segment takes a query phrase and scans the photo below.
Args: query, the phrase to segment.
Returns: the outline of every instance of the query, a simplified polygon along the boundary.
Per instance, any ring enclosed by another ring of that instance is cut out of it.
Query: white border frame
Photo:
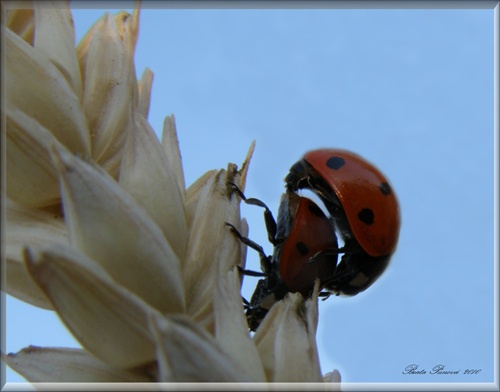
[[[499,318],[498,301],[500,293],[499,288],[499,274],[500,250],[498,242],[499,234],[499,201],[500,189],[499,185],[500,169],[499,149],[500,137],[500,48],[500,0],[452,1],[402,1],[398,0],[380,1],[355,0],[347,1],[324,0],[266,1],[232,1],[224,0],[214,1],[192,0],[157,1],[143,0],[140,8],[201,9],[235,8],[240,9],[308,9],[313,8],[336,9],[494,9],[494,187],[494,236],[497,240],[494,244],[494,296],[495,300],[494,319],[494,381],[490,383],[355,383],[340,382],[342,391],[423,391],[437,390],[442,391],[500,391],[499,376]],[[162,390],[169,391],[195,391],[199,390],[214,391],[240,390],[244,391],[265,390],[287,391],[302,390],[337,390],[339,384],[321,383],[149,383],[5,383],[5,364],[2,360],[0,371],[0,391],[21,391],[30,390],[53,391],[101,391],[105,390],[114,391]],[[85,3],[96,9],[103,8],[130,9],[134,7],[134,1],[113,1],[109,0],[94,2],[75,0],[70,2],[71,8],[84,8]],[[6,1],[1,3],[2,11],[2,29],[6,8],[27,8],[26,1]],[[0,293],[0,320],[5,320],[5,292]],[[6,341],[5,328],[1,328],[0,343],[2,351]],[[5,265],[2,261],[0,281],[1,287],[5,284]],[[4,156],[4,135],[2,131],[1,138],[2,153],[1,168],[5,167]],[[1,176],[1,185],[4,190],[5,176]],[[2,213],[0,224],[3,228],[4,218]],[[2,130],[6,128],[2,120]]]

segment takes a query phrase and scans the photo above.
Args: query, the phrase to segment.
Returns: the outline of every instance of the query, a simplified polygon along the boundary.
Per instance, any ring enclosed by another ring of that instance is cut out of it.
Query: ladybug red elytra
[[[293,194],[284,194],[281,199],[278,217],[278,229],[276,237],[284,239],[282,243],[275,246],[272,259],[278,261],[279,275],[290,292],[299,292],[306,297],[313,288],[315,279],[329,277],[334,274],[338,253],[338,242],[332,219],[328,218],[320,208],[312,200]]]
[[[264,277],[258,283],[250,302],[245,307],[250,329],[254,331],[272,305],[290,292],[299,292],[306,297],[310,295],[315,279],[319,277],[323,298],[331,294],[353,296],[366,289],[384,272],[397,245],[400,225],[399,204],[388,180],[376,167],[358,155],[342,149],[320,149],[306,153],[302,159],[293,165],[285,179],[287,192],[281,198],[277,223],[268,207],[258,199],[248,199],[234,186],[236,190],[245,202],[263,207],[269,240],[274,246],[273,256],[266,256],[262,248],[254,242],[241,236],[231,224],[232,231],[246,244],[260,253],[262,272],[243,270],[244,274]],[[308,189],[316,194],[329,212],[329,217],[311,200],[298,194],[303,189]],[[337,235],[343,240],[345,246],[338,248]],[[338,264],[338,254],[344,254]]]
[[[381,256],[393,253],[396,247],[399,234],[400,218],[398,201],[386,177],[374,166],[358,155],[346,150],[334,149],[323,149],[310,152],[304,155],[303,159],[293,165],[288,175],[285,179],[288,192],[296,192],[300,189],[308,188],[316,192],[323,200],[330,213],[338,220],[342,220],[344,215],[347,220],[341,229],[342,234],[348,237],[353,236],[366,253],[372,256]],[[338,215],[337,210],[342,210],[343,216]]]

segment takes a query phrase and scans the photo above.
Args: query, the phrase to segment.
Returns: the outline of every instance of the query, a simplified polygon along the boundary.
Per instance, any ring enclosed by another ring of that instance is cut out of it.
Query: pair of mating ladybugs
[[[230,224],[231,230],[243,243],[259,252],[262,272],[242,270],[245,275],[261,276],[250,302],[245,304],[246,314],[250,330],[255,331],[271,306],[290,292],[299,292],[307,298],[311,294],[316,278],[320,279],[321,296],[338,295],[352,296],[367,289],[385,270],[396,247],[399,235],[400,217],[398,201],[386,177],[374,166],[358,155],[345,150],[335,149],[321,149],[306,153],[302,159],[293,165],[285,179],[287,192],[282,195],[276,222],[269,208],[261,200],[246,198],[237,187],[233,186],[234,191],[248,204],[257,205],[265,209],[264,214],[269,240],[274,247],[273,256],[267,256],[258,244],[243,236]],[[315,192],[328,212],[328,216],[312,200],[298,194],[303,188]],[[343,246],[339,247],[338,236],[343,240]]]

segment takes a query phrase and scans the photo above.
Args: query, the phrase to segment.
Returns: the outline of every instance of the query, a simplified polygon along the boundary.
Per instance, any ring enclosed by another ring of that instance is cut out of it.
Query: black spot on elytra
[[[301,255],[307,255],[309,252],[309,250],[307,246],[302,242],[298,242],[296,245],[296,248]]]
[[[364,223],[369,225],[373,224],[374,220],[374,214],[372,210],[368,208],[363,208],[358,214],[358,218]]]
[[[308,208],[310,212],[318,217],[323,217],[324,215],[324,214],[320,208],[315,204],[310,204],[308,207]]]
[[[384,195],[388,195],[392,193],[392,190],[390,186],[387,182],[384,182],[380,184],[379,188]]]
[[[345,164],[345,160],[343,158],[336,156],[332,156],[334,157],[329,158],[326,163],[326,166],[331,169],[336,170],[340,169]]]

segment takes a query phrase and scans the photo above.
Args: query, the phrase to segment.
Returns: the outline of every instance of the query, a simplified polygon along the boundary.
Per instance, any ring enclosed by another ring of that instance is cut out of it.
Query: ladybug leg
[[[331,256],[341,254],[346,252],[346,251],[343,247],[337,249],[335,248],[327,249],[320,251],[315,254],[308,260],[307,260],[306,264],[311,264],[316,262],[321,258],[325,256]]]
[[[267,258],[267,256],[264,251],[262,247],[253,241],[245,237],[243,237],[235,227],[235,226],[227,222],[224,223],[228,226],[229,226],[233,234],[242,242],[249,247],[257,251],[261,257],[263,257]]]
[[[267,277],[272,269],[271,258],[266,255],[262,247],[253,241],[247,238],[242,236],[239,232],[231,223],[225,222],[226,225],[229,226],[233,234],[243,243],[249,247],[255,250],[259,253],[260,259],[261,268],[263,272],[259,272],[248,270],[240,269],[241,272],[246,275],[252,276]]]
[[[233,190],[246,204],[251,205],[255,205],[261,207],[265,209],[264,214],[265,223],[269,241],[273,246],[277,245],[279,241],[276,239],[277,229],[277,224],[271,211],[265,203],[258,199],[254,198],[247,198],[243,193],[237,186],[236,184],[230,182],[229,184]]]
[[[252,308],[250,303],[246,298],[242,297],[243,307],[246,312],[247,310]]]
[[[244,269],[239,266],[238,265],[238,269],[241,274],[249,276],[260,277],[267,277],[268,275],[268,274],[261,272],[249,270]]]
[[[258,199],[251,198],[244,200],[245,204],[254,205],[261,207],[265,209],[264,214],[264,218],[269,241],[274,247],[280,242],[276,239],[277,229],[277,224],[275,219],[272,213],[265,203],[264,203]]]
[[[321,297],[322,301],[324,301],[328,299],[332,294],[331,292],[325,291],[321,291],[318,295],[318,297]]]
[[[241,199],[246,200],[246,198],[243,193],[235,183],[229,182],[228,183],[228,184],[231,188]]]
[[[329,188],[315,183],[315,187],[310,189],[315,189],[315,193],[321,198],[323,199],[328,208],[329,204],[332,206],[329,208],[340,208],[341,205],[339,200],[338,199],[332,192]]]
[[[341,295],[339,293],[333,294],[335,293],[327,291],[323,291],[319,293],[318,296],[319,297],[323,300],[321,301],[326,301],[329,297],[333,295],[337,296]]]

